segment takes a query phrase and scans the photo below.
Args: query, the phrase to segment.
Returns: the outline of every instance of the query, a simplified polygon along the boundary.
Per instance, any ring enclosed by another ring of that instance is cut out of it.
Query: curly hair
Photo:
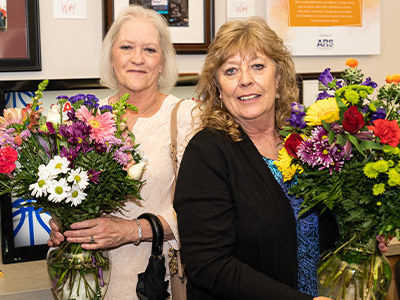
[[[106,36],[103,41],[100,59],[100,83],[105,86],[111,89],[118,89],[118,81],[114,75],[111,67],[112,55],[112,49],[122,26],[128,21],[134,19],[145,19],[152,23],[159,33],[160,47],[162,50],[162,57],[163,69],[159,78],[158,85],[158,90],[165,92],[169,92],[175,85],[177,77],[176,54],[171,39],[169,30],[165,18],[155,11],[151,9],[147,9],[138,5],[131,5],[121,11],[109,29]]]
[[[215,38],[212,42],[209,48],[196,90],[196,95],[198,99],[202,99],[200,106],[201,111],[200,118],[200,129],[207,127],[225,131],[228,136],[234,141],[239,141],[241,137],[238,124],[224,106],[219,98],[219,84],[217,76],[218,69],[230,58],[239,53],[243,57],[247,55],[256,57],[257,53],[261,53],[273,60],[276,67],[276,75],[280,78],[277,91],[278,98],[275,102],[275,129],[280,130],[286,124],[286,119],[290,117],[291,110],[290,103],[298,101],[299,91],[296,79],[296,73],[293,60],[290,52],[284,44],[282,39],[273,31],[261,17],[252,17],[244,20],[238,20],[227,22],[221,26]]]

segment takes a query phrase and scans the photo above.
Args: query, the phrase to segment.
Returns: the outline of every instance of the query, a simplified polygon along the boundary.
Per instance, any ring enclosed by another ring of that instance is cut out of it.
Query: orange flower
[[[357,67],[359,63],[358,62],[358,61],[352,58],[350,58],[346,61],[346,65],[351,68],[353,68]]]
[[[386,80],[387,83],[393,83],[398,84],[400,81],[400,74],[398,73],[394,73],[396,74],[387,75]]]

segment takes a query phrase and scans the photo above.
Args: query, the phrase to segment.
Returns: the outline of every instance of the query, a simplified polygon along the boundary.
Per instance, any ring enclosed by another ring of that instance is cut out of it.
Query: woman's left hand
[[[137,227],[136,221],[110,216],[105,217],[97,218],[75,223],[71,225],[71,230],[65,231],[64,234],[68,241],[74,243],[81,243],[83,248],[89,250],[109,248],[117,247],[124,244],[130,243],[138,239]]]
[[[387,241],[385,237],[386,236],[381,235],[377,235],[376,238],[378,242],[378,249],[383,253],[387,252],[388,251],[390,242],[393,238],[394,237],[390,236],[389,236]]]

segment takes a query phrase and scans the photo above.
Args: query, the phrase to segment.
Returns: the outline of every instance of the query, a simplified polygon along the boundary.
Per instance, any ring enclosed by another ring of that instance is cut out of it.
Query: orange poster
[[[362,26],[362,0],[338,0],[334,1],[318,0],[289,0],[288,3],[289,26],[294,27],[298,26],[309,27],[313,27],[317,26],[319,27],[330,26]]]

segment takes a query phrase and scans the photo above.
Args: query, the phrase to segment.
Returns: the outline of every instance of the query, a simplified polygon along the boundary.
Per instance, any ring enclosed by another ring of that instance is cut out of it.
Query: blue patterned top
[[[300,206],[303,199],[299,199],[293,196],[287,194],[290,187],[294,182],[292,181],[288,182],[284,182],[281,172],[277,168],[272,159],[262,157],[268,166],[289,200],[297,220],[297,238],[298,278],[298,290],[314,297],[318,296],[317,285],[317,269],[318,259],[320,255],[319,238],[318,216],[316,212],[304,215],[298,220],[297,217],[300,211]]]

